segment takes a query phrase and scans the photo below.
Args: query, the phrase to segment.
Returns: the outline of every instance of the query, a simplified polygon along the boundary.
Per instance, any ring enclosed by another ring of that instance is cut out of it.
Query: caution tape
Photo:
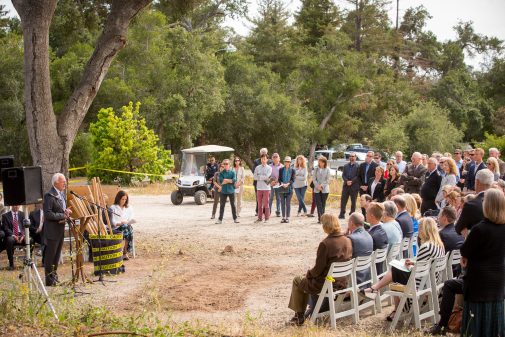
[[[137,175],[150,176],[154,176],[163,177],[166,175],[158,174],[144,173],[138,172],[134,172],[119,170],[110,169],[102,168],[93,168],[94,170],[98,170],[111,172],[127,174]],[[70,172],[80,170],[89,168],[87,166],[83,166],[83,167],[70,168],[69,171]]]

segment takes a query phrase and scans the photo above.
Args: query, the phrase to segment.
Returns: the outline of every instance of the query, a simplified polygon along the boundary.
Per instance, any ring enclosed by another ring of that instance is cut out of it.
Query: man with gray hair
[[[403,159],[403,153],[400,151],[396,151],[395,156],[395,162],[398,167],[399,174],[403,174],[404,170],[405,171],[407,164]]]
[[[371,255],[373,251],[373,240],[370,234],[364,229],[364,225],[365,219],[363,215],[359,212],[355,212],[350,215],[348,222],[348,236],[352,243],[352,257],[367,256]],[[370,280],[371,276],[369,270],[364,271],[356,272],[357,278],[357,282],[360,283]]]
[[[500,175],[503,177],[504,175],[505,177],[505,162],[500,159],[500,151],[496,148],[493,147],[488,150],[489,154],[489,157],[493,157],[496,158],[499,164]]]
[[[422,154],[418,152],[414,152],[411,157],[412,163],[407,166],[400,179],[400,183],[403,187],[405,193],[419,193],[424,180],[427,169],[421,164],[422,158]]]
[[[485,191],[490,188],[491,188],[494,181],[494,174],[488,169],[482,169],[477,172],[475,179],[475,191],[477,195],[474,199],[464,204],[459,218],[456,224],[456,232],[466,237],[473,226],[477,224],[484,219],[483,211],[482,207]]]
[[[45,280],[47,286],[55,286],[58,281],[57,269],[60,258],[64,237],[65,224],[67,220],[72,212],[69,207],[67,209],[65,192],[66,184],[66,179],[64,175],[60,173],[55,173],[52,178],[52,187],[44,196],[44,202],[43,206],[44,214],[44,238],[45,242],[44,257]]]
[[[434,157],[428,158],[428,166],[426,175],[422,186],[420,191],[420,195],[422,199],[421,208],[421,214],[423,214],[429,210],[436,210],[437,206],[435,202],[441,184],[442,178],[437,168],[438,166],[438,160]]]
[[[403,237],[402,230],[399,223],[395,219],[397,215],[398,211],[396,204],[392,201],[385,201],[383,204],[384,208],[384,212],[382,222],[383,220],[382,226],[387,235],[388,239],[388,243],[390,247],[394,244],[400,243]]]

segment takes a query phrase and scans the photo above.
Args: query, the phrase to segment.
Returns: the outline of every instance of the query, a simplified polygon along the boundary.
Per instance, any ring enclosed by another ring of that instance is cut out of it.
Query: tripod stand
[[[23,272],[20,276],[25,282],[29,282],[29,287],[31,291],[33,286],[45,299],[44,303],[48,305],[48,307],[52,312],[57,321],[59,320],[54,307],[38,271],[35,264],[31,258],[30,243],[30,235],[29,233],[30,221],[27,217],[23,220],[23,224],[25,233],[25,257],[23,263],[24,265]],[[26,207],[24,207],[24,211],[26,215]]]

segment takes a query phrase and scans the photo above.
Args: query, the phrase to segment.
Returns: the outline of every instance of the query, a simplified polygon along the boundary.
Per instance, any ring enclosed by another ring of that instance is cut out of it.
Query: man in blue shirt
[[[240,223],[237,219],[235,204],[235,188],[236,176],[234,170],[230,167],[230,163],[229,159],[223,160],[224,169],[219,175],[219,183],[222,187],[221,191],[220,200],[220,208],[219,219],[215,224],[221,224],[223,218],[224,210],[227,198],[229,197],[232,211],[232,215],[235,223]]]

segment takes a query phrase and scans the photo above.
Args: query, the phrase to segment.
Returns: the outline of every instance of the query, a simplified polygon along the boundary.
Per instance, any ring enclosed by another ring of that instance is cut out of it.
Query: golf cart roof
[[[200,146],[187,149],[183,149],[182,152],[187,153],[207,153],[226,152],[230,152],[234,151],[234,149],[230,147],[221,146],[217,145],[203,145],[205,146]]]

